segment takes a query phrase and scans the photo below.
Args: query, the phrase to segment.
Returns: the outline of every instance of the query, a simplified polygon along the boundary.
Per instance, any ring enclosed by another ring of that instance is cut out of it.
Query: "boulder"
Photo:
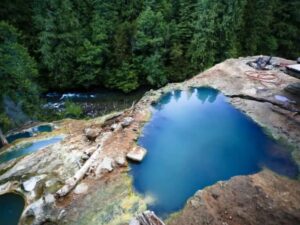
[[[100,129],[94,128],[86,128],[84,131],[84,133],[88,140],[92,141],[96,141],[95,140],[99,135],[101,131]]]
[[[117,165],[123,167],[121,166],[126,166],[126,159],[122,156],[118,156],[115,160],[115,161]]]
[[[101,165],[102,169],[106,170],[110,172],[113,170],[113,159],[109,157],[105,157],[102,162]]]
[[[133,147],[135,148],[129,152],[126,156],[127,158],[134,161],[141,162],[143,160],[147,153],[147,150],[139,146],[135,146],[137,147]]]
[[[32,177],[24,182],[23,183],[22,185],[25,191],[29,192],[34,191],[34,190],[36,187],[37,183],[41,180],[46,177],[45,175],[42,175],[38,176]]]
[[[135,120],[131,117],[125,117],[121,124],[123,128],[127,127],[132,124],[132,122]]]
[[[77,194],[83,194],[87,192],[88,190],[88,185],[84,183],[80,183],[79,186],[78,184],[74,190],[74,193]]]
[[[99,175],[103,173],[104,172],[111,172],[113,169],[114,160],[113,159],[109,157],[105,157],[96,169],[96,175]]]
[[[118,124],[117,123],[113,123],[115,124],[112,124],[110,128],[111,128],[111,131],[113,131],[117,129],[118,128]]]

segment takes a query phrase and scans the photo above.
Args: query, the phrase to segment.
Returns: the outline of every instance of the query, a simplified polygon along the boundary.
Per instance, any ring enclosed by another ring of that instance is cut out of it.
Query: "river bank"
[[[96,89],[93,91],[79,91],[57,92],[52,92],[46,93],[42,96],[46,103],[41,107],[48,110],[49,110],[53,113],[60,113],[64,111],[66,106],[66,102],[71,102],[81,107],[82,111],[82,117],[93,118],[107,114],[108,114],[114,111],[118,111],[123,110],[129,107],[141,99],[145,92],[150,89],[147,87],[143,87],[127,94],[120,91],[116,91],[107,89]]]

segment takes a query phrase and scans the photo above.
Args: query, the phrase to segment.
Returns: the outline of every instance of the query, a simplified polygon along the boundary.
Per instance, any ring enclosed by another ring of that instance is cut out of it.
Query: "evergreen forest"
[[[9,127],[10,121],[2,106],[5,100],[10,99],[19,107],[33,118],[38,117],[40,95],[49,91],[80,90],[101,87],[118,90],[128,93],[142,86],[160,87],[170,82],[182,81],[211,66],[228,58],[261,54],[278,56],[293,59],[300,56],[300,0],[137,0],[1,0],[0,7],[0,127]]]

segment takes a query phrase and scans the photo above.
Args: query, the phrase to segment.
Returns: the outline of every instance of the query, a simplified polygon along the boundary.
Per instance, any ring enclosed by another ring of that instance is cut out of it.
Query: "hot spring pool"
[[[298,168],[284,147],[276,143],[266,135],[258,125],[227,102],[225,97],[215,89],[204,87],[202,88],[194,88],[189,91],[175,91],[165,94],[153,108],[153,114],[151,120],[144,127],[142,135],[137,142],[149,152],[141,164],[131,164],[134,186],[137,191],[145,196],[149,201],[148,208],[154,211],[161,217],[165,217],[171,213],[180,210],[188,199],[198,190],[222,180],[228,180],[231,176],[253,174],[266,167],[278,173],[292,177],[298,175]]]
[[[20,148],[17,148],[12,150],[8,152],[3,152],[5,153],[0,154],[0,164],[19,157],[24,155],[29,154],[36,151],[41,149],[58,142],[62,140],[64,138],[61,136],[56,136],[54,137],[34,142]]]
[[[17,225],[19,221],[21,215],[25,204],[24,199],[20,195],[13,193],[10,193],[6,194],[0,195],[0,225]]]
[[[44,125],[41,125],[33,127],[32,128],[25,131],[19,132],[17,133],[11,134],[6,137],[8,142],[11,143],[18,139],[24,138],[28,138],[33,136],[35,134],[45,132],[50,132],[54,129],[53,128],[51,125],[47,124],[42,124]]]

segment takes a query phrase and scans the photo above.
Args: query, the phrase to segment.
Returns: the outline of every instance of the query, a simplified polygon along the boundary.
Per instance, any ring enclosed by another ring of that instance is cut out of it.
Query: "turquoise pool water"
[[[17,225],[23,210],[24,206],[24,199],[20,195],[12,193],[7,193],[9,194],[0,195],[0,225]]]
[[[11,143],[16,140],[19,139],[24,138],[28,138],[34,136],[32,135],[36,133],[47,132],[51,132],[53,129],[51,125],[45,124],[44,125],[40,125],[32,128],[31,131],[25,131],[9,135],[6,137],[8,142]]]
[[[148,207],[162,217],[165,217],[171,213],[181,209],[186,201],[190,197],[198,190],[222,180],[228,180],[231,176],[253,174],[266,167],[278,173],[292,177],[298,174],[297,167],[284,147],[276,143],[266,135],[260,127],[249,118],[229,104],[221,93],[214,89],[206,88],[195,88],[188,91],[176,91],[168,93],[161,98],[158,104],[153,107],[153,114],[151,120],[144,127],[142,136],[138,139],[138,144],[146,148],[149,152],[141,164],[131,164],[134,186],[137,191],[146,196],[149,202]]]
[[[64,138],[61,136],[56,136],[51,138],[38,141],[25,146],[20,148],[17,148],[11,151],[0,154],[0,164],[19,157],[33,152],[46,147],[50,145],[58,142],[62,140]]]

